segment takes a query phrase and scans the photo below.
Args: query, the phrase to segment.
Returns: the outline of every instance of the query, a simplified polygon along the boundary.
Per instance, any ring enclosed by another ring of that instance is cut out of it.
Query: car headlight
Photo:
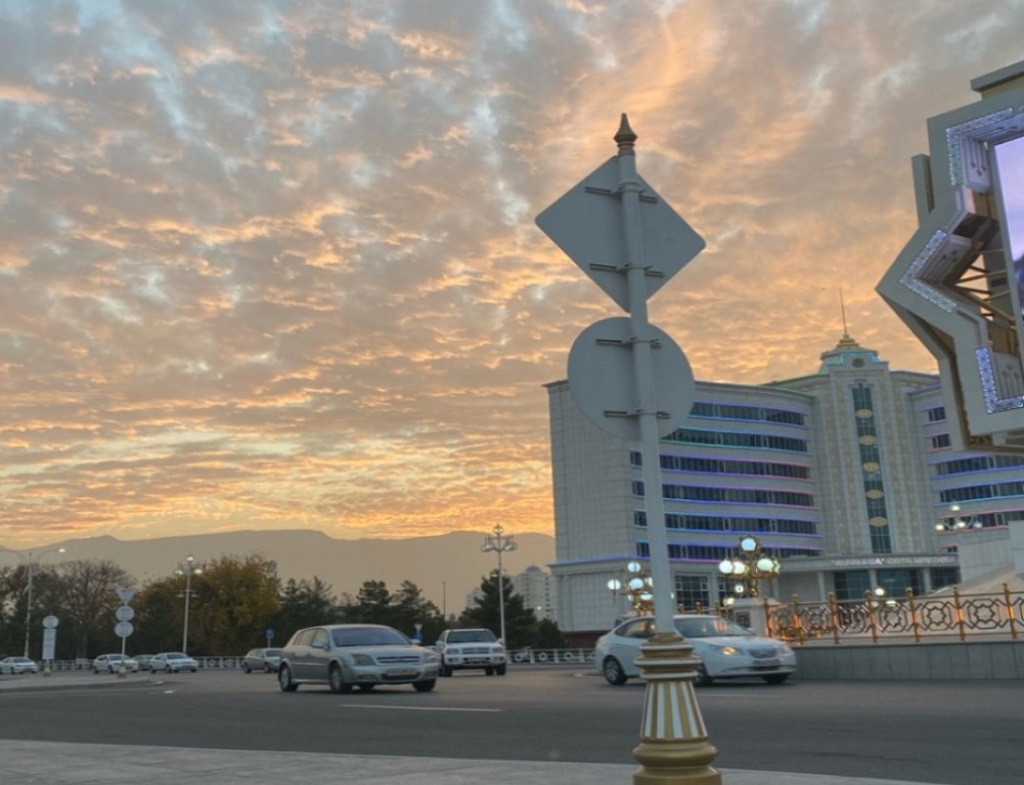
[[[780,652],[783,654],[789,654],[794,653],[792,649],[788,644],[784,643],[780,647]]]
[[[717,653],[727,656],[733,656],[741,653],[741,651],[735,647],[730,645],[709,645],[708,648]]]
[[[364,654],[354,654],[352,657],[353,664],[363,666],[369,666],[374,664],[374,661],[371,656]]]
[[[428,651],[424,653],[424,661],[428,663],[433,663],[437,662],[439,658],[437,653],[433,651]]]

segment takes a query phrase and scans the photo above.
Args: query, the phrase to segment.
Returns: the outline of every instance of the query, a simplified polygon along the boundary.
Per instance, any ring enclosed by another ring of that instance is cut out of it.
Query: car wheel
[[[495,673],[499,676],[504,676],[506,673],[506,665],[502,664],[495,668]]]
[[[328,680],[328,684],[332,692],[339,694],[347,693],[351,692],[352,686],[345,683],[341,668],[337,663],[332,663],[329,669]]]
[[[99,668],[93,668],[94,674],[98,675],[100,673]]]
[[[166,666],[166,672],[169,674],[173,672],[172,667],[169,662]]]
[[[272,672],[272,668],[270,664],[269,663],[265,663],[263,668],[265,673],[269,673],[268,674]]]
[[[243,663],[242,667],[244,672],[247,674],[251,673],[251,669],[248,663]]]
[[[413,685],[417,692],[429,692],[433,690],[436,684],[436,680],[432,679],[416,682]]]
[[[709,676],[704,665],[700,664],[696,670],[696,677],[694,681],[695,686],[702,687],[706,687],[712,685],[714,681],[712,677]]]
[[[609,684],[618,686],[626,683],[627,677],[619,661],[613,657],[607,657],[603,663],[602,672],[606,680]]]
[[[298,686],[292,679],[290,668],[286,666],[282,666],[278,672],[278,681],[280,688],[283,692],[295,692]]]
[[[489,676],[493,676],[494,674],[494,668],[492,667],[487,667],[483,670],[485,670],[485,675]]]
[[[439,674],[442,677],[452,677],[452,669],[446,665],[442,663],[440,667]]]
[[[783,673],[779,674],[771,674],[763,676],[765,682],[771,685],[777,685],[782,684],[789,678],[790,674],[788,673]]]

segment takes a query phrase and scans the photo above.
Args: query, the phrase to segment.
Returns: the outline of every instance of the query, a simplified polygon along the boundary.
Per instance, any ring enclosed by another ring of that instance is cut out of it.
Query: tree
[[[315,575],[311,580],[303,579],[299,581],[289,579],[280,597],[279,608],[275,621],[275,628],[278,640],[283,644],[297,630],[306,627],[334,621],[338,616],[331,586]]]
[[[504,598],[505,635],[507,639],[505,643],[507,649],[520,648],[530,644],[533,638],[532,634],[536,619],[531,609],[526,608],[523,597],[515,593],[511,580],[502,575],[502,591]],[[458,622],[462,626],[487,628],[500,636],[501,620],[501,609],[499,599],[498,571],[494,569],[489,576],[483,578],[480,588],[480,595],[476,605],[465,609]]]
[[[265,633],[278,613],[280,604],[276,574],[276,563],[256,554],[242,558],[226,556],[211,562],[204,567],[202,574],[193,577],[191,583],[196,593],[190,605],[190,641],[194,640],[195,645],[190,647],[199,653],[218,654],[236,652],[241,653],[265,641]]]
[[[136,580],[115,563],[108,560],[77,560],[60,564],[36,573],[34,584],[39,587],[40,609],[45,613],[54,613],[60,620],[58,644],[65,646],[72,644],[74,657],[86,657],[99,648],[120,649],[121,639],[114,634],[116,608],[122,604],[116,592],[117,588],[133,588]]]

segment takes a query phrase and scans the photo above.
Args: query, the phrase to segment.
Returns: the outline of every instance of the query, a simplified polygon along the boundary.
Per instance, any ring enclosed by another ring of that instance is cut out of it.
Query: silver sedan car
[[[796,657],[790,646],[783,641],[759,636],[729,619],[711,615],[675,615],[674,623],[677,630],[692,645],[694,653],[701,659],[695,683],[699,686],[708,686],[716,679],[759,678],[770,684],[782,684],[796,670]],[[610,684],[620,685],[641,674],[635,661],[641,652],[641,647],[655,632],[654,617],[644,616],[627,620],[600,638],[595,646],[595,664]]]
[[[245,656],[242,661],[242,669],[247,673],[258,671],[269,673],[277,671],[280,660],[282,650],[279,648],[256,648],[250,650]]]
[[[92,669],[94,673],[119,673],[122,668],[127,672],[137,672],[140,667],[138,662],[134,659],[118,653],[112,654],[103,654],[94,659],[92,665]]]
[[[282,691],[294,692],[300,684],[327,684],[334,693],[349,693],[355,687],[368,691],[379,685],[411,685],[420,693],[434,689],[439,673],[439,658],[436,652],[415,644],[399,631],[391,627],[371,624],[341,624],[307,628],[295,633],[283,649],[278,672],[278,681]]]

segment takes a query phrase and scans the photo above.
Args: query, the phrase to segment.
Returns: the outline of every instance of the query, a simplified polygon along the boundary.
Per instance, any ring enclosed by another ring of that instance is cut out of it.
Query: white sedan
[[[178,652],[166,652],[155,655],[149,662],[149,668],[151,672],[155,674],[159,671],[172,672],[176,673],[186,670],[193,672],[197,672],[198,668],[198,664],[196,660],[184,653]]]
[[[796,670],[796,657],[791,647],[783,641],[759,636],[729,619],[712,615],[683,614],[673,617],[676,628],[692,646],[695,654],[701,659],[695,684],[705,687],[717,679],[753,677],[762,679],[769,684],[782,684]],[[654,617],[644,616],[627,620],[600,638],[595,646],[595,663],[609,684],[620,685],[641,674],[635,660],[640,654],[640,646],[655,633]]]
[[[139,663],[135,660],[125,655],[115,653],[113,654],[104,654],[99,656],[93,660],[92,667],[94,673],[119,673],[122,668],[127,672],[138,672],[139,668]]]
[[[21,656],[12,656],[0,660],[0,673],[7,674],[39,673],[39,667],[37,663],[29,658]]]

